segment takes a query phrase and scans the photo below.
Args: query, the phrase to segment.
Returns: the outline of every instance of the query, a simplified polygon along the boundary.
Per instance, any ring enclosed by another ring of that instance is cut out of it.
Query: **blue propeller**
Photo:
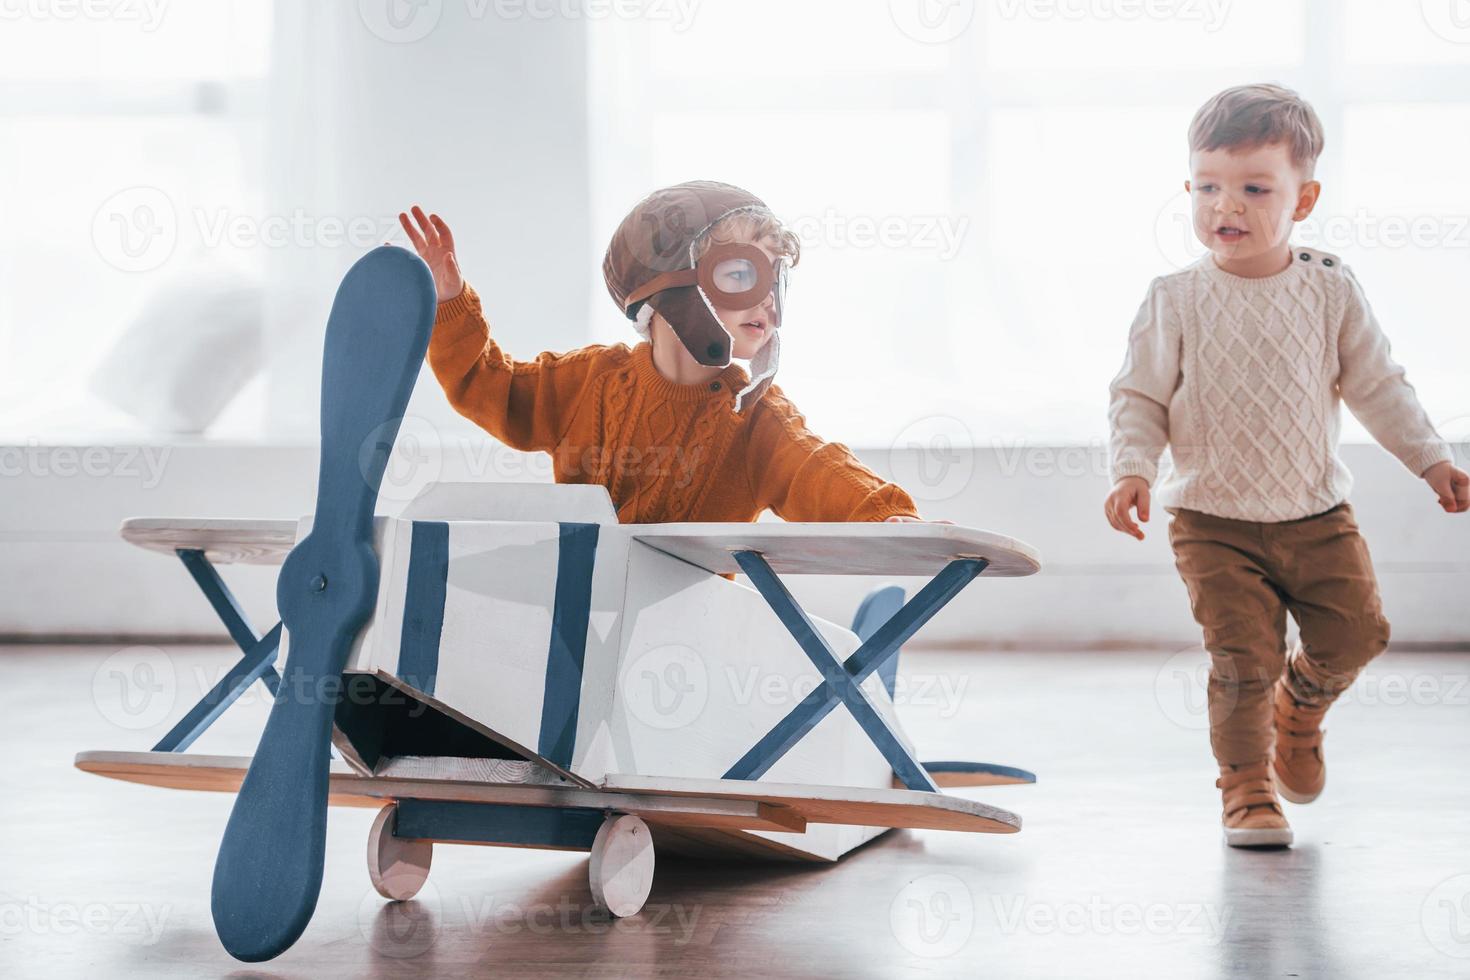
[[[338,288],[326,330],[321,387],[321,444],[316,509],[311,532],[288,554],[277,580],[277,607],[289,637],[289,652],[275,703],[229,818],[214,869],[211,906],[216,931],[229,954],[249,963],[272,958],[291,946],[304,930],[315,909],[323,874],[328,790],[330,733],[348,652],[375,604],[380,566],[372,545],[372,519],[387,460],[426,351],[436,311],[435,287],[428,267],[408,250],[386,246],[374,249],[354,264]]]

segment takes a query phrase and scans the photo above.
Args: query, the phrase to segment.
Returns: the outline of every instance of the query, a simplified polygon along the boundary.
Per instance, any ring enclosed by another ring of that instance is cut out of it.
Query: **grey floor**
[[[416,902],[391,907],[371,892],[362,859],[371,810],[332,810],[326,880],[316,916],[300,943],[272,963],[249,967],[229,959],[213,936],[208,908],[212,861],[232,798],[110,782],[70,767],[78,749],[145,749],[223,668],[233,654],[225,647],[142,649],[32,646],[0,648],[9,701],[0,721],[6,757],[0,780],[0,976],[53,978],[539,976],[620,977],[1387,977],[1470,976],[1470,654],[1390,654],[1379,660],[1329,718],[1330,784],[1318,803],[1289,809],[1299,844],[1285,852],[1231,852],[1219,842],[1217,800],[1198,687],[1201,653],[906,653],[900,711],[925,758],[970,758],[1025,766],[1039,772],[1038,784],[962,791],[1021,813],[1026,825],[1018,836],[971,836],[933,832],[892,832],[829,868],[661,861],[648,907],[640,917],[610,924],[591,913],[581,855],[471,847],[440,847],[429,884]],[[266,707],[258,692],[196,744],[202,752],[248,752]],[[123,701],[118,670],[149,697]]]

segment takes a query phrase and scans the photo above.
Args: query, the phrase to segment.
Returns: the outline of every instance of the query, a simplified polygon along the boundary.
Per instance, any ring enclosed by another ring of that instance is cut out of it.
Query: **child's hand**
[[[1145,535],[1139,526],[1131,519],[1129,511],[1136,507],[1138,520],[1145,523],[1149,521],[1150,491],[1148,482],[1141,477],[1127,476],[1119,480],[1105,501],[1105,513],[1110,524],[1114,529],[1131,535],[1140,540],[1144,540]]]
[[[1437,494],[1440,506],[1448,513],[1456,513],[1470,510],[1470,474],[1446,460],[1435,464],[1423,473],[1422,477]]]
[[[411,208],[413,220],[405,213],[399,213],[399,220],[418,254],[429,267],[435,283],[438,302],[442,303],[460,295],[464,285],[454,253],[454,242],[452,234],[446,223],[437,215],[426,216],[420,206],[416,205]]]

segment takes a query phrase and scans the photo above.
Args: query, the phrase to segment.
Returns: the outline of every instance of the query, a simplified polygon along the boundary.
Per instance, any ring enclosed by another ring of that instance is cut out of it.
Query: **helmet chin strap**
[[[736,395],[735,412],[741,411],[748,396],[764,389],[777,372],[780,356],[781,333],[778,327],[768,341],[750,361],[751,378],[748,384]],[[634,323],[635,329],[645,339],[652,341],[652,319],[656,314],[651,304],[645,302],[638,310]]]
[[[769,339],[750,361],[751,380],[736,396],[735,411],[740,412],[747,396],[753,393],[752,404],[769,385],[777,370],[779,364],[781,328],[775,328]]]
[[[652,321],[655,311],[650,303],[645,302],[640,306],[634,321],[635,330],[645,339],[652,341]]]

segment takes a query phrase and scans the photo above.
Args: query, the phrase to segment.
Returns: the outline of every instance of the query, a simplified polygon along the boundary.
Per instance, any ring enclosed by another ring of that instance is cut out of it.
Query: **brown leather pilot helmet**
[[[723,219],[742,213],[774,217],[762,199],[734,185],[712,181],[691,181],[653,191],[633,208],[614,232],[603,261],[604,278],[610,294],[624,314],[647,336],[653,312],[663,316],[697,363],[723,367],[731,362],[733,340],[715,313],[715,305],[729,309],[753,308],[774,293],[772,336],[751,361],[752,381],[737,395],[736,409],[755,402],[770,384],[779,361],[780,325],[787,267],[784,257],[773,263],[756,246],[738,242],[715,243],[700,254],[700,244],[713,227]]]

